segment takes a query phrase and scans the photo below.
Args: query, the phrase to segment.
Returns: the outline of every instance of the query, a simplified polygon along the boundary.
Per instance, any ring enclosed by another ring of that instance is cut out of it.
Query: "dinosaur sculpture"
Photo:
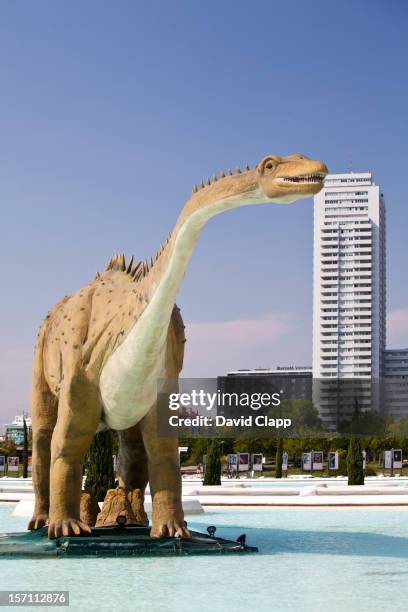
[[[88,533],[91,529],[79,519],[83,459],[100,423],[120,432],[120,486],[128,490],[144,490],[149,481],[152,497],[152,537],[173,536],[190,537],[183,516],[177,440],[158,438],[156,424],[157,379],[177,378],[182,368],[185,338],[183,324],[179,309],[175,304],[177,293],[196,242],[204,225],[211,217],[228,210],[247,205],[266,203],[287,203],[315,194],[321,189],[327,169],[324,164],[301,155],[279,157],[270,155],[250,170],[223,173],[194,187],[191,197],[184,206],[173,230],[153,260],[126,264],[124,255],[116,255],[109,262],[104,272],[72,296],[63,298],[48,314],[39,332],[35,353],[32,394],[33,442],[33,477],[36,502],[29,529],[36,529],[48,523],[48,538]]]

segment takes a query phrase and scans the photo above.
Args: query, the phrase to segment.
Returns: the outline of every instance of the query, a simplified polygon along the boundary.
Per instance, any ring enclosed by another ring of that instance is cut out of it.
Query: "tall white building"
[[[314,197],[314,278],[313,301],[313,379],[347,379],[372,380],[377,384],[383,373],[383,352],[385,348],[386,322],[385,239],[385,205],[380,188],[373,182],[371,173],[328,174],[323,189]],[[379,401],[363,393],[359,399],[359,406],[368,408]],[[314,392],[314,398],[324,419],[324,407]]]

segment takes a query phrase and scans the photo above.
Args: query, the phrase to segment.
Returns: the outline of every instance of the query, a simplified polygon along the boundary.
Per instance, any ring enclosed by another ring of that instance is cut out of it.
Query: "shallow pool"
[[[248,543],[259,547],[259,554],[245,556],[189,557],[177,558],[75,559],[0,560],[0,589],[70,590],[70,610],[113,610],[153,612],[237,611],[314,612],[318,610],[334,612],[406,612],[408,597],[408,511],[401,509],[279,509],[212,510],[190,519],[191,528],[204,530],[209,523],[218,526],[217,535],[233,539],[245,531]],[[25,528],[26,520],[10,516],[14,504],[0,504],[0,531],[19,531]]]

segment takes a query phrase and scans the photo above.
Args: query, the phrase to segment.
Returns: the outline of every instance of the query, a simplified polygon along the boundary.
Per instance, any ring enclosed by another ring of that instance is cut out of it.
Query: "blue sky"
[[[0,178],[2,290],[0,326],[0,408],[3,421],[28,406],[32,349],[37,329],[50,305],[92,279],[113,252],[121,251],[142,258],[153,253],[172,226],[195,181],[227,167],[256,162],[266,154],[302,153],[324,160],[332,172],[346,171],[351,160],[354,171],[371,171],[385,193],[387,203],[389,346],[408,345],[407,229],[408,225],[407,140],[407,4],[398,1],[286,2],[155,2],[47,1],[2,2],[0,28]],[[212,220],[203,233],[178,298],[187,324],[188,337],[185,376],[221,375],[227,368],[311,363],[312,255],[312,201],[306,200],[284,207],[261,207],[237,210]]]

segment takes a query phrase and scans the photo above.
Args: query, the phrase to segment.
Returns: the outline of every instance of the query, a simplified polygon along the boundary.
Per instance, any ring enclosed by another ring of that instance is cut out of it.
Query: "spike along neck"
[[[223,212],[246,205],[260,203],[265,200],[264,196],[260,193],[256,179],[256,173],[252,171],[226,178],[202,189],[193,195],[184,207],[163,253],[150,272],[140,283],[140,291],[146,291],[149,298],[149,303],[123,342],[110,357],[101,374],[100,388],[105,409],[105,419],[108,425],[114,429],[122,429],[135,425],[148,411],[155,402],[157,391],[157,379],[165,377],[164,362],[167,334],[170,320],[179,288],[201,231],[209,219]]]

